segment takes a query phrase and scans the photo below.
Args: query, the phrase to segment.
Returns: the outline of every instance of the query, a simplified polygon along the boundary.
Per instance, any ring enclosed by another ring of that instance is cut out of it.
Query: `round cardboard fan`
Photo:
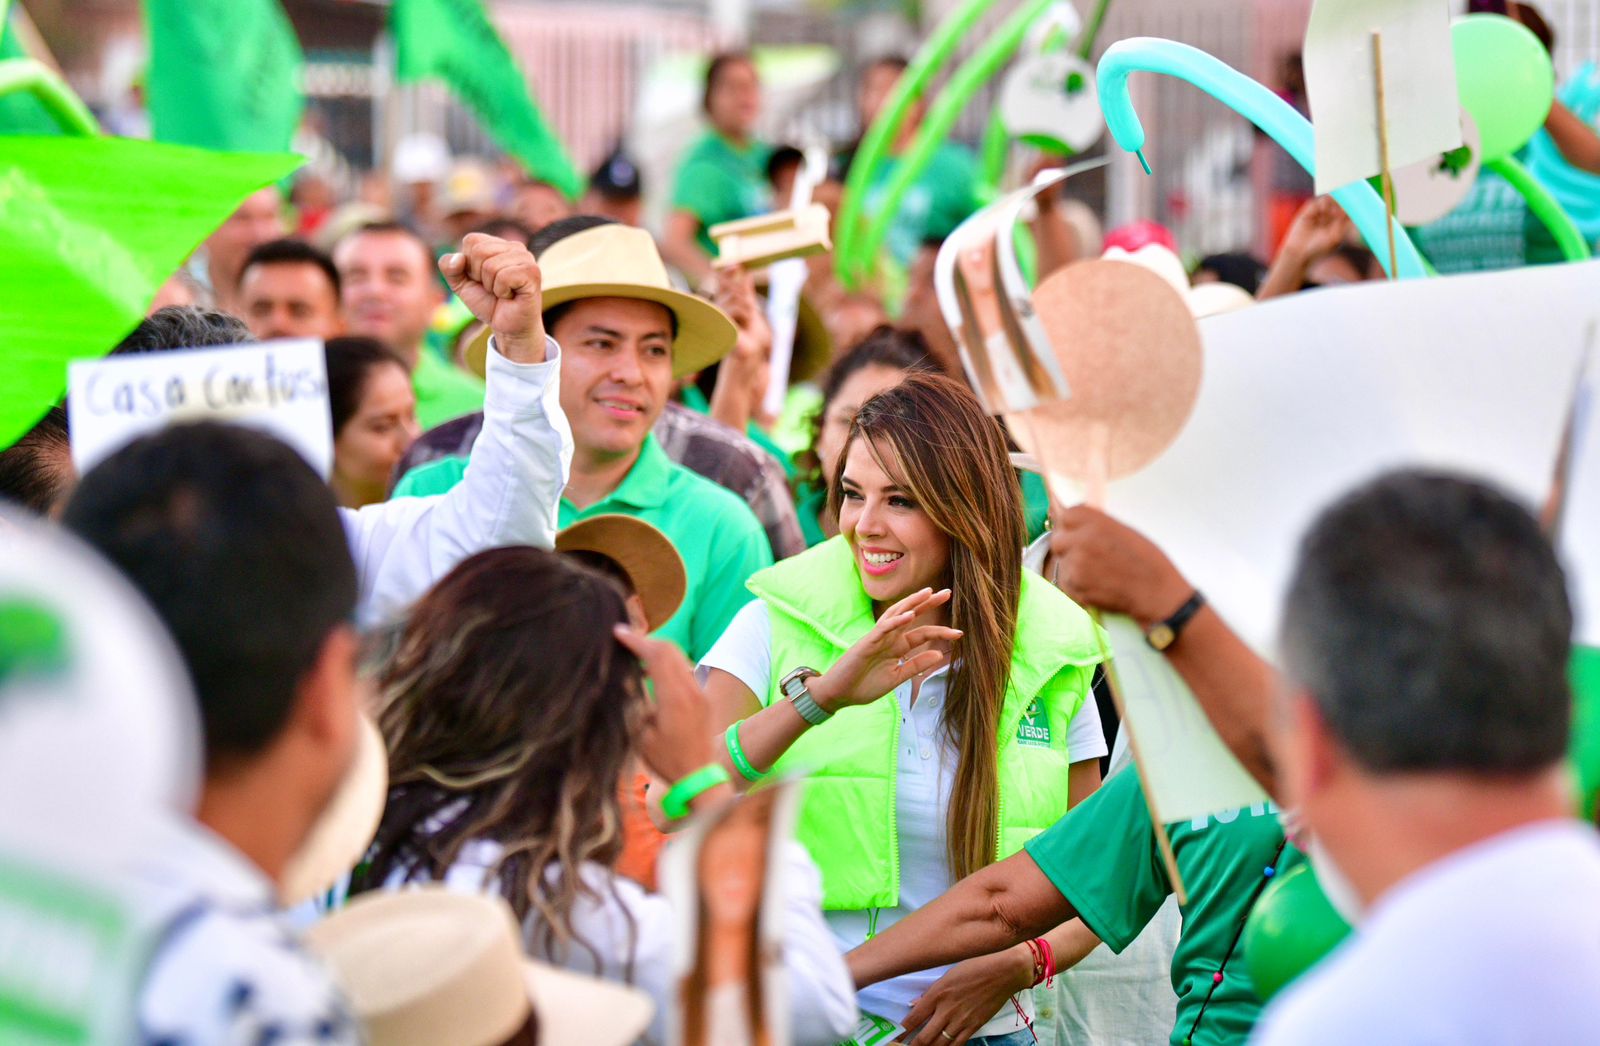
[[[1178,436],[1197,402],[1202,372],[1202,349],[1199,330],[1183,296],[1159,275],[1141,266],[1106,260],[1091,260],[1071,265],[1045,278],[1034,292],[1033,303],[1055,349],[1070,390],[1069,398],[1007,418],[1017,443],[1039,460],[1053,483],[1065,478],[1083,485],[1090,504],[1103,504],[1105,482],[1132,474],[1155,460]]]

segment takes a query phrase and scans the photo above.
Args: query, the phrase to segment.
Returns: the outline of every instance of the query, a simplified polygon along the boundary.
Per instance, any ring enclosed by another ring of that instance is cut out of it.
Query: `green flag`
[[[295,33],[277,0],[145,0],[145,10],[150,53],[146,92],[155,140],[214,149],[267,152],[288,150],[305,102],[300,82],[303,59]]]
[[[8,446],[64,395],[68,360],[102,356],[139,322],[158,288],[247,195],[284,177],[305,161],[293,155],[228,154],[119,138],[15,136],[4,140],[5,164],[0,169],[0,390],[0,448]]]
[[[392,0],[391,29],[395,40],[399,81],[410,82],[435,77],[445,82],[467,106],[474,110],[501,147],[521,161],[532,175],[550,183],[575,200],[584,185],[563,145],[537,107],[511,55],[487,17],[480,0]]]

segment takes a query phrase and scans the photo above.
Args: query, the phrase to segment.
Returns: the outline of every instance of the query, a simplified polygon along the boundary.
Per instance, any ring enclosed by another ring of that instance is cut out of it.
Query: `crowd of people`
[[[295,207],[274,187],[250,195],[168,282],[112,356],[307,338],[324,344],[334,463],[327,478],[272,435],[210,420],[144,434],[79,477],[63,404],[0,454],[1,568],[9,557],[98,557],[152,609],[188,680],[164,696],[199,722],[198,794],[165,797],[149,823],[96,869],[135,906],[150,941],[129,991],[131,1040],[148,1043],[835,1044],[1586,1042],[1600,1021],[1600,838],[1577,817],[1568,779],[1573,612],[1562,567],[1532,510],[1471,477],[1407,469],[1372,478],[1324,510],[1302,539],[1284,607],[1277,665],[1248,647],[1159,547],[1102,510],[1060,505],[973,391],[932,281],[938,246],[980,203],[972,154],[946,144],[895,213],[875,281],[846,289],[823,254],[811,260],[783,412],[766,412],[773,336],[757,273],[719,264],[711,226],[784,206],[804,157],[758,139],[762,84],[747,54],[712,58],[704,82],[705,135],[687,148],[659,239],[641,225],[639,170],[620,150],[600,165],[583,200],[481,163],[441,186],[399,183],[356,200]],[[781,972],[781,1006],[756,986],[718,994],[684,1021],[696,923],[662,887],[662,867],[685,825],[739,810],[777,781],[800,781],[792,828],[765,860],[775,948],[752,958]],[[1159,827],[1122,746],[1098,612],[1126,614],[1145,630],[1270,802]],[[1203,258],[1188,278],[1233,285],[1246,302],[1383,276],[1335,202],[1296,199],[1271,262],[1240,253]],[[1306,864],[1355,934],[1268,1005],[1252,982],[1243,927],[1270,884]],[[1113,248],[1178,247],[1159,226],[1102,232],[1088,207],[1052,193],[1031,217],[1041,275]],[[0,595],[0,714],[14,687],[56,685],[10,605]],[[861,126],[874,118],[908,63],[890,55],[859,70]],[[845,144],[812,195],[836,207],[855,144]],[[872,188],[869,212],[920,121],[920,101]],[[312,851],[332,865],[308,890],[292,888]],[[365,786],[371,818],[345,816]]]

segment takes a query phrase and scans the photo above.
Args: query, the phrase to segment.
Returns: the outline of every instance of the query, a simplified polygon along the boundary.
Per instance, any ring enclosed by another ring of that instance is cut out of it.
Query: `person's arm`
[[[1351,226],[1342,208],[1331,196],[1322,196],[1307,202],[1296,215],[1278,255],[1274,260],[1256,295],[1258,302],[1298,292],[1303,288],[1311,267],[1343,242]]]
[[[917,1031],[911,1046],[960,1046],[1007,1004],[1008,999],[1035,986],[1034,953],[1025,942],[1002,951],[959,962],[938,979],[912,1006],[904,1022],[905,1029]],[[1057,975],[1077,964],[1102,942],[1080,919],[1071,919],[1042,936],[1050,946]]]
[[[1069,767],[1069,810],[1090,796],[1100,787],[1102,780],[1099,756],[1090,758],[1071,763]]]
[[[738,432],[745,432],[751,420],[757,416],[766,388],[772,339],[772,332],[758,301],[751,276],[740,267],[726,267],[716,270],[715,304],[725,312],[734,323],[738,333],[733,351],[721,361],[709,405],[710,417]]]
[[[1056,581],[1068,595],[1081,604],[1128,615],[1146,629],[1174,614],[1195,590],[1159,548],[1143,536],[1096,509],[1081,506],[1060,512],[1052,531],[1051,546]],[[1271,704],[1279,680],[1273,668],[1248,648],[1210,606],[1205,606],[1188,624],[1164,655],[1188,685],[1225,744],[1271,795],[1278,796],[1278,783],[1269,740]]]
[[[906,974],[1004,950],[1046,933],[1075,917],[1078,913],[1025,851],[981,870],[955,884],[940,897],[847,954],[846,960],[858,989]]]
[[[1573,166],[1590,173],[1600,175],[1600,134],[1558,99],[1552,106],[1544,127],[1565,160]]]
[[[807,688],[816,704],[830,714],[848,706],[869,704],[891,693],[908,680],[922,677],[948,662],[950,655],[933,644],[956,642],[962,633],[943,626],[913,624],[918,616],[947,602],[950,592],[924,589],[887,609],[871,631],[825,671],[809,680]],[[761,709],[759,697],[731,673],[712,668],[705,685],[713,710],[713,725],[717,728],[718,754],[740,787],[747,785],[728,754],[722,732],[737,722],[739,745],[752,768],[763,773],[770,769],[811,726],[787,699]]]
[[[697,286],[704,282],[712,273],[712,261],[698,242],[700,219],[692,212],[685,210],[674,210],[668,217],[660,246],[663,258],[671,265],[681,271],[691,284]]]
[[[474,233],[463,242],[463,252],[441,259],[441,268],[462,300],[495,331],[488,356],[483,428],[475,442],[463,482],[438,497],[394,500],[343,514],[361,584],[358,614],[365,623],[377,623],[402,610],[463,559],[483,549],[515,544],[553,547],[561,494],[569,473],[573,445],[569,426],[559,404],[559,347],[546,335],[540,314],[540,272],[530,253],[521,245]]]
[[[1085,255],[1078,242],[1078,236],[1059,209],[1059,185],[1036,198],[1037,214],[1031,223],[1037,246],[1039,280],[1081,258]]]

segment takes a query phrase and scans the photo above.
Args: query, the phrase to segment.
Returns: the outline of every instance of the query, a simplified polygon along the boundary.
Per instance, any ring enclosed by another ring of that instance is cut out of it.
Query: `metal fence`
[[[1169,78],[1136,75],[1130,88],[1148,132],[1152,177],[1117,150],[1110,166],[1074,187],[1112,225],[1144,216],[1169,224],[1186,248],[1197,253],[1263,246],[1263,208],[1274,147],[1259,139],[1241,118],[1191,86]],[[502,2],[493,7],[496,22],[529,75],[531,88],[582,168],[591,168],[632,124],[646,70],[661,57],[681,52],[706,53],[722,41],[705,17],[691,9],[597,1],[588,5]],[[309,53],[306,85],[329,137],[358,168],[379,163],[400,133],[427,129],[443,135],[457,154],[495,151],[483,129],[438,86],[395,87],[369,53]],[[1272,86],[1283,55],[1299,48],[1312,0],[1115,0],[1100,37],[1101,49],[1112,41],[1137,36],[1163,37],[1195,45]],[[869,57],[914,46],[919,35],[894,14],[785,9],[760,11],[751,33],[755,44],[821,43],[839,54],[841,71],[768,131],[788,140],[819,137],[841,142],[853,134],[854,70]],[[1542,7],[1558,33],[1557,66],[1563,72],[1600,57],[1600,0],[1543,0]],[[992,109],[998,84],[975,96],[955,129],[956,138],[975,143]],[[1000,0],[964,45],[965,58],[1022,0]]]

